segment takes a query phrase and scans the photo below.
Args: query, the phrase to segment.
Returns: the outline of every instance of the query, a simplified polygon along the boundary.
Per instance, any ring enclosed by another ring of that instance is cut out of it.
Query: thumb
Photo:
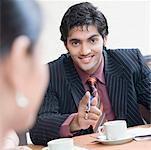
[[[83,105],[87,105],[90,98],[90,92],[88,90],[83,97],[82,99],[82,103]]]

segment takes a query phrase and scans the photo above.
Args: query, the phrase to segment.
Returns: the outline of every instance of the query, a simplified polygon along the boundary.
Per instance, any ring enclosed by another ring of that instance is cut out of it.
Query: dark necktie
[[[96,95],[97,92],[98,94],[96,86],[97,82],[97,79],[94,77],[89,77],[87,81],[87,85],[88,85],[91,96],[93,97],[97,96]],[[102,107],[104,106],[100,105],[100,98],[99,96],[97,103],[97,107],[100,108],[101,111],[103,111],[103,108]]]
[[[95,97],[97,92],[96,83],[97,85],[97,79],[94,77],[89,77],[87,81],[87,84],[89,88],[90,93],[92,97]],[[103,111],[103,105],[100,101],[100,96],[98,99],[98,106],[100,109],[102,113],[102,114],[99,119],[97,123],[95,123],[97,124],[93,126],[94,132],[96,132],[98,128],[99,125],[104,123],[106,119],[105,118],[105,113]]]
[[[96,87],[96,83],[97,81],[95,77],[89,77],[87,81],[87,84],[89,88],[91,96],[95,97],[96,95],[97,90]]]

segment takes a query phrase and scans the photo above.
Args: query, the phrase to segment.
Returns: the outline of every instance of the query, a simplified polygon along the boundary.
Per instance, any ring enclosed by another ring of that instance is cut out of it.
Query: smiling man
[[[60,28],[61,36],[61,40],[63,41],[68,53],[63,55],[55,61],[49,63],[50,69],[50,83],[43,104],[41,108],[34,128],[30,132],[33,143],[38,144],[46,144],[49,140],[62,137],[73,137],[71,136],[86,134],[94,132],[95,126],[99,121],[100,116],[105,115],[105,120],[123,119],[127,121],[128,126],[143,124],[143,120],[139,111],[138,104],[142,104],[151,112],[151,72],[145,63],[138,49],[117,49],[113,50],[105,48],[108,34],[108,28],[107,21],[104,15],[95,7],[91,3],[85,2],[71,6],[63,16]],[[96,80],[93,89],[95,89],[95,96],[91,99],[90,91],[87,82],[91,77]],[[91,105],[89,101],[89,100],[91,100]]]

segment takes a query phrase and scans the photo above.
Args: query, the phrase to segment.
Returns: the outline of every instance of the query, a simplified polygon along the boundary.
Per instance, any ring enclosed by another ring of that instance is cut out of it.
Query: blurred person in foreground
[[[139,111],[139,104],[144,105],[151,113],[151,71],[144,62],[142,55],[138,49],[107,49],[108,25],[105,16],[95,7],[90,3],[84,2],[72,6],[67,10],[62,19],[60,28],[61,36],[61,40],[63,41],[68,53],[63,55],[56,60],[49,63],[50,69],[50,80],[44,102],[39,112],[37,120],[35,125],[30,132],[33,143],[38,144],[45,144],[50,140],[62,137],[69,137],[91,133],[93,133],[96,125],[101,115],[100,103],[103,104],[104,112],[106,115],[106,120],[125,119],[129,127],[132,126],[144,124],[142,117]],[[87,113],[86,109],[90,98],[90,94],[87,90],[87,80],[90,77],[95,77],[97,81],[96,84],[98,94],[92,100],[90,111]]]
[[[39,8],[37,4],[34,0],[1,0],[0,3],[0,52],[0,149],[15,149],[15,147],[18,143],[17,138],[15,131],[19,133],[24,132],[27,128],[31,128],[35,120],[36,114],[42,101],[45,91],[47,87],[48,79],[48,70],[47,65],[42,65],[40,61],[38,46],[38,37],[40,32],[41,22],[41,16]],[[12,147],[3,144],[8,142],[5,141],[10,141],[6,137],[8,133],[12,134],[7,137],[15,139],[9,139],[15,142],[14,145],[12,143]]]

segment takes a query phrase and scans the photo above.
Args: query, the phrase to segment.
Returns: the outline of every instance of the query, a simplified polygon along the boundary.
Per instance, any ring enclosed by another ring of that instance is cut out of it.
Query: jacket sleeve
[[[36,122],[34,126],[30,131],[30,135],[31,139],[34,144],[45,145],[46,145],[48,141],[61,137],[60,134],[60,128],[64,121],[73,113],[77,112],[77,109],[73,101],[72,97],[70,97],[70,89],[66,84],[64,80],[62,84],[62,79],[63,74],[56,72],[59,72],[55,70],[61,70],[55,67],[51,66],[50,66],[50,79],[48,88],[42,105],[38,114]],[[94,132],[93,131],[91,126],[90,129],[85,130],[81,130],[75,133],[73,136],[85,134]],[[65,93],[65,95],[60,95],[59,91],[64,91],[61,93]],[[58,79],[57,75],[58,76],[60,77]],[[60,76],[59,76],[60,74],[62,75]]]
[[[61,125],[64,121],[69,115],[70,114],[60,114],[59,111],[59,105],[58,98],[56,92],[52,91],[51,91],[50,87],[49,87],[46,94],[45,98],[38,115],[37,118],[35,125],[30,131],[30,133],[31,139],[34,144],[42,144],[46,145],[48,141],[52,140],[53,139],[59,138],[59,130]]]

